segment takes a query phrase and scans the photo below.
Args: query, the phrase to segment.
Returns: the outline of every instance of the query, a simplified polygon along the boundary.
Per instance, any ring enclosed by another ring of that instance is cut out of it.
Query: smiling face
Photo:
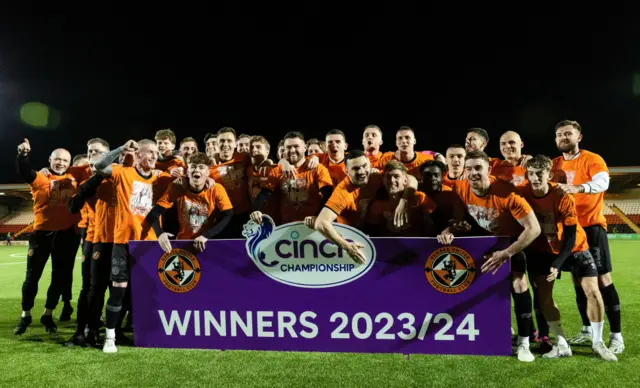
[[[50,169],[57,174],[64,174],[67,170],[70,164],[71,160],[71,155],[67,150],[63,149],[55,149],[52,153],[49,159],[50,165]]]
[[[490,183],[489,176],[491,169],[488,163],[484,160],[479,158],[473,159],[467,159],[465,162],[465,170],[467,178],[472,188],[477,190],[484,189],[488,187]]]
[[[361,156],[353,159],[348,160],[346,164],[348,174],[353,184],[359,187],[367,184],[370,175],[371,169],[370,163],[369,159],[365,156]]]
[[[303,139],[299,138],[288,138],[290,139],[285,139],[284,144],[286,154],[286,158],[289,163],[293,165],[296,165],[303,160],[304,160],[305,156],[306,147]]]
[[[522,156],[521,152],[523,147],[523,143],[518,133],[512,131],[508,131],[503,134],[500,139],[500,149],[502,154],[505,159],[512,159],[519,160]]]
[[[146,143],[140,144],[139,142],[139,147],[135,154],[136,156],[136,162],[138,166],[144,170],[149,170],[154,169],[157,161],[158,152],[159,152],[157,145],[152,143]]]
[[[234,134],[230,132],[221,133],[218,137],[218,143],[220,155],[222,160],[226,161],[230,160],[233,156],[234,152],[236,148],[236,140]]]

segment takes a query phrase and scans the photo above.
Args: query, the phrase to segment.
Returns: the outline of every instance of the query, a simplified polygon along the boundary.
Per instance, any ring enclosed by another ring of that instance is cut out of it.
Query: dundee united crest
[[[158,263],[158,275],[162,283],[170,290],[177,293],[184,293],[190,291],[198,284],[201,275],[201,271],[199,263],[196,257],[191,253],[182,249],[174,249],[169,252],[164,254],[160,259]]]
[[[428,258],[425,264],[425,275],[430,284],[437,290],[446,294],[457,294],[467,289],[471,284],[475,277],[475,264],[471,256],[464,249],[449,246],[440,248],[433,252]]]

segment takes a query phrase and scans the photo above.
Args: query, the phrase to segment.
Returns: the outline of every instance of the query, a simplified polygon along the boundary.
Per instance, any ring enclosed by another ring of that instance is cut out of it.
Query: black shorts
[[[114,242],[113,246],[111,260],[111,281],[123,283],[129,281],[129,275],[130,257],[128,249],[128,244],[115,244]]]
[[[511,257],[511,272],[522,273],[526,273],[527,271],[527,257],[525,253],[521,251],[517,253]]]
[[[592,255],[599,275],[603,275],[612,272],[612,265],[607,234],[607,232],[601,225],[594,225],[582,228],[585,230],[590,251]]]
[[[589,250],[581,252],[576,252],[568,257],[563,264],[560,270],[566,272],[570,272],[575,278],[594,277],[598,275],[594,260]],[[550,274],[550,269],[557,255],[543,252],[528,251],[528,256],[529,260],[528,265],[529,274],[532,276],[546,276]],[[558,280],[561,277],[559,273]]]

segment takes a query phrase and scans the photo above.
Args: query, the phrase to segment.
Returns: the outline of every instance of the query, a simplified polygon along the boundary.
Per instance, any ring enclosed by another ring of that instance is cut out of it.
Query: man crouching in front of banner
[[[603,341],[604,311],[604,303],[599,291],[597,278],[598,274],[594,259],[590,252],[585,231],[578,222],[578,215],[573,195],[561,193],[556,183],[550,183],[552,163],[548,156],[538,155],[526,162],[526,175],[529,185],[518,187],[518,191],[532,207],[542,227],[543,233],[525,250],[529,259],[529,272],[537,286],[544,316],[557,341],[552,350],[541,357],[546,358],[572,357],[572,351],[567,342],[560,318],[560,312],[552,297],[554,282],[561,270],[570,271],[584,290],[587,297],[587,314],[591,323],[592,345],[594,353],[607,361],[617,361],[616,357],[606,346]]]
[[[369,207],[377,192],[382,186],[382,176],[377,170],[372,171],[368,157],[361,150],[353,150],[345,158],[345,165],[348,175],[336,187],[317,217],[306,217],[305,224],[309,227],[318,231],[329,240],[347,252],[352,259],[358,263],[365,263],[366,259],[360,250],[364,248],[360,243],[346,241],[332,225],[334,221],[361,229],[364,224]],[[394,216],[395,227],[400,228],[409,222],[408,211],[408,200],[413,199],[417,186],[417,180],[412,176],[406,175],[406,183],[403,197],[397,205]]]
[[[518,361],[531,362],[535,359],[529,348],[529,336],[531,332],[532,300],[526,281],[526,259],[522,251],[527,247],[540,235],[541,229],[533,210],[526,200],[514,192],[514,188],[510,183],[497,180],[490,176],[491,170],[488,157],[483,151],[473,151],[466,155],[465,166],[467,180],[456,182],[454,191],[464,204],[467,212],[482,228],[496,236],[510,236],[512,243],[507,249],[493,252],[487,255],[486,260],[481,268],[482,272],[496,271],[507,261],[511,259],[512,294],[518,329],[517,355]],[[438,241],[444,244],[450,244],[453,240],[453,229],[448,228],[438,236]],[[463,221],[464,213],[458,210],[454,217],[459,221]]]
[[[174,236],[164,231],[160,225],[159,219],[165,211],[175,205],[177,210],[179,225],[178,240],[193,240],[195,249],[200,252],[204,251],[207,241],[221,233],[229,223],[233,215],[233,208],[225,188],[221,185],[208,178],[211,161],[206,154],[199,152],[187,158],[187,177],[182,181],[177,180],[172,183],[147,216],[146,220],[153,228],[157,236],[160,246],[166,253],[172,250],[169,238]],[[218,219],[214,223],[214,217]]]

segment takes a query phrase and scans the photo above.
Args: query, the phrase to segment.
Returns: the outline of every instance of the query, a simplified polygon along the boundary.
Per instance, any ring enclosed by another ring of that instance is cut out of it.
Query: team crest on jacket
[[[437,290],[445,294],[457,294],[462,292],[468,288],[472,283],[475,277],[475,264],[471,255],[461,248],[448,246],[437,249],[429,256],[425,264],[425,276],[429,283]]]
[[[162,283],[170,290],[177,293],[185,293],[192,290],[198,284],[201,275],[201,271],[199,263],[196,257],[188,251],[181,249],[173,249],[169,252],[164,254],[160,259],[158,263],[158,275]]]

